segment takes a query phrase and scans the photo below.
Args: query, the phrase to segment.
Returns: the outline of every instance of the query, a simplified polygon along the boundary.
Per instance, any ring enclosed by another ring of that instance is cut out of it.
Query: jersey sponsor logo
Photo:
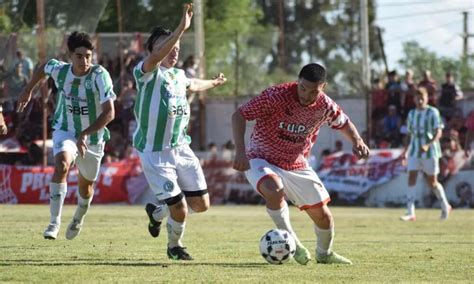
[[[303,143],[305,142],[305,138],[301,136],[291,136],[286,134],[282,132],[279,132],[277,136],[281,139],[292,143]]]
[[[164,190],[168,192],[172,192],[174,188],[174,183],[172,181],[168,180],[164,183],[163,188]]]
[[[67,110],[68,112],[73,114],[74,115],[88,115],[88,106],[81,106],[83,107],[77,106],[67,105]]]
[[[188,116],[189,114],[189,112],[187,108],[187,105],[183,104],[184,105],[179,105],[177,106],[173,105],[169,107],[168,114],[169,117],[172,118],[178,116]]]
[[[294,124],[290,123],[280,122],[279,124],[279,128],[287,131],[291,133],[298,134],[307,134],[307,130],[305,125],[299,124]]]

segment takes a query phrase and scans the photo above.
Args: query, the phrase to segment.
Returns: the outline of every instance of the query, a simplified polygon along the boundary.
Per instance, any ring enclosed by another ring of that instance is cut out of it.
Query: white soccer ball
[[[296,248],[296,244],[294,238],[288,231],[284,230],[276,229],[272,229],[263,235],[260,241],[260,252],[264,259],[271,264],[282,264],[287,262],[294,256]]]

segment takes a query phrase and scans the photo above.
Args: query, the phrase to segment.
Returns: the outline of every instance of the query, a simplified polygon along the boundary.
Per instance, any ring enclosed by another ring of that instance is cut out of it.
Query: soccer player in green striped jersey
[[[92,64],[92,53],[94,49],[90,35],[80,32],[73,32],[68,38],[67,44],[72,64],[67,63],[52,59],[39,67],[23,91],[18,102],[17,111],[23,111],[26,106],[31,99],[34,87],[44,78],[48,76],[53,79],[58,90],[56,106],[53,121],[53,150],[55,162],[54,173],[50,183],[50,223],[43,234],[46,239],[56,239],[58,234],[61,221],[61,212],[67,189],[67,175],[74,162],[78,168],[78,205],[73,218],[66,231],[66,239],[73,239],[80,233],[86,212],[90,206],[94,192],[93,184],[98,175],[105,142],[109,139],[109,132],[105,126],[114,119],[114,108],[113,101],[116,97],[113,91],[112,79],[106,69],[99,65]]]
[[[407,207],[407,214],[399,218],[404,221],[416,221],[415,208],[415,189],[418,172],[420,171],[424,172],[428,184],[440,201],[442,210],[440,219],[443,220],[447,219],[451,208],[447,200],[443,186],[438,182],[437,177],[439,170],[439,159],[441,156],[441,150],[439,140],[442,134],[442,130],[444,126],[439,111],[434,107],[428,105],[428,93],[426,89],[422,87],[417,89],[414,98],[416,107],[409,112],[407,119],[407,126],[409,137],[409,144],[404,148],[403,157],[408,156],[407,160],[408,180]]]
[[[144,60],[138,63],[133,72],[137,85],[138,90],[134,110],[137,122],[137,128],[134,134],[133,145],[138,150],[141,163],[148,183],[161,204],[157,205],[152,203],[147,204],[145,208],[149,218],[149,232],[154,237],[159,236],[162,220],[167,217],[167,225],[168,237],[167,254],[170,259],[181,260],[193,260],[183,246],[182,239],[184,232],[186,215],[195,212],[205,212],[209,206],[209,197],[202,169],[197,158],[189,146],[191,140],[187,133],[187,128],[190,117],[190,108],[186,96],[186,92],[197,92],[206,90],[222,84],[227,80],[222,73],[212,80],[190,79],[186,78],[184,71],[174,67],[178,59],[181,37],[191,24],[192,14],[192,4],[185,4],[182,19],[174,32],[158,27],[154,27],[146,43],[149,54]]]

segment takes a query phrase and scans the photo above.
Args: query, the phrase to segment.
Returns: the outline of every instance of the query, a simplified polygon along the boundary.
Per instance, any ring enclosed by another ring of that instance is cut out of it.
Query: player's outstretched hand
[[[21,94],[18,100],[17,105],[17,112],[23,112],[23,111],[31,99],[32,97],[32,91],[26,90],[28,89],[23,89]]]
[[[250,169],[249,161],[247,157],[246,156],[245,152],[236,152],[233,163],[233,168],[236,170],[241,171],[245,171],[249,169]]]
[[[81,133],[79,137],[77,139],[77,147],[80,155],[83,159],[87,150],[87,145],[86,143],[87,139],[87,135]]]
[[[227,79],[223,73],[219,73],[218,75],[213,78],[214,82],[214,86],[216,86],[224,84],[227,80]]]
[[[353,154],[359,159],[366,159],[369,157],[370,151],[368,147],[364,142],[362,139],[358,139],[357,142],[354,143],[353,148]]]
[[[190,26],[191,25],[191,21],[193,14],[192,7],[193,9],[193,4],[191,3],[186,3],[185,5],[184,3],[183,14],[183,15],[179,25],[179,29],[183,31],[187,30]]]

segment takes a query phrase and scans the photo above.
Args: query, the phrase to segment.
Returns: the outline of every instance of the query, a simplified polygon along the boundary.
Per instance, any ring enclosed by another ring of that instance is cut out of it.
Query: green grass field
[[[49,218],[48,206],[0,205],[0,281],[31,282],[82,282],[89,281],[140,282],[144,281],[165,282],[276,282],[280,283],[325,282],[474,282],[474,210],[455,210],[447,222],[439,222],[439,210],[417,210],[417,222],[403,223],[397,219],[404,211],[400,209],[332,208],[336,221],[335,251],[349,258],[354,262],[354,266],[325,265],[317,264],[313,261],[304,267],[293,261],[283,265],[269,265],[259,254],[258,245],[261,235],[273,226],[263,206],[213,206],[207,213],[189,216],[184,242],[195,260],[191,262],[180,262],[168,260],[166,256],[166,229],[158,239],[151,238],[147,231],[147,217],[142,207],[132,206],[93,206],[86,219],[85,226],[80,236],[72,241],[66,241],[64,234],[75,207],[67,205],[63,214],[63,225],[58,239],[54,241],[43,240],[42,233]],[[291,207],[293,225],[301,240],[314,254],[315,238],[308,216]]]

